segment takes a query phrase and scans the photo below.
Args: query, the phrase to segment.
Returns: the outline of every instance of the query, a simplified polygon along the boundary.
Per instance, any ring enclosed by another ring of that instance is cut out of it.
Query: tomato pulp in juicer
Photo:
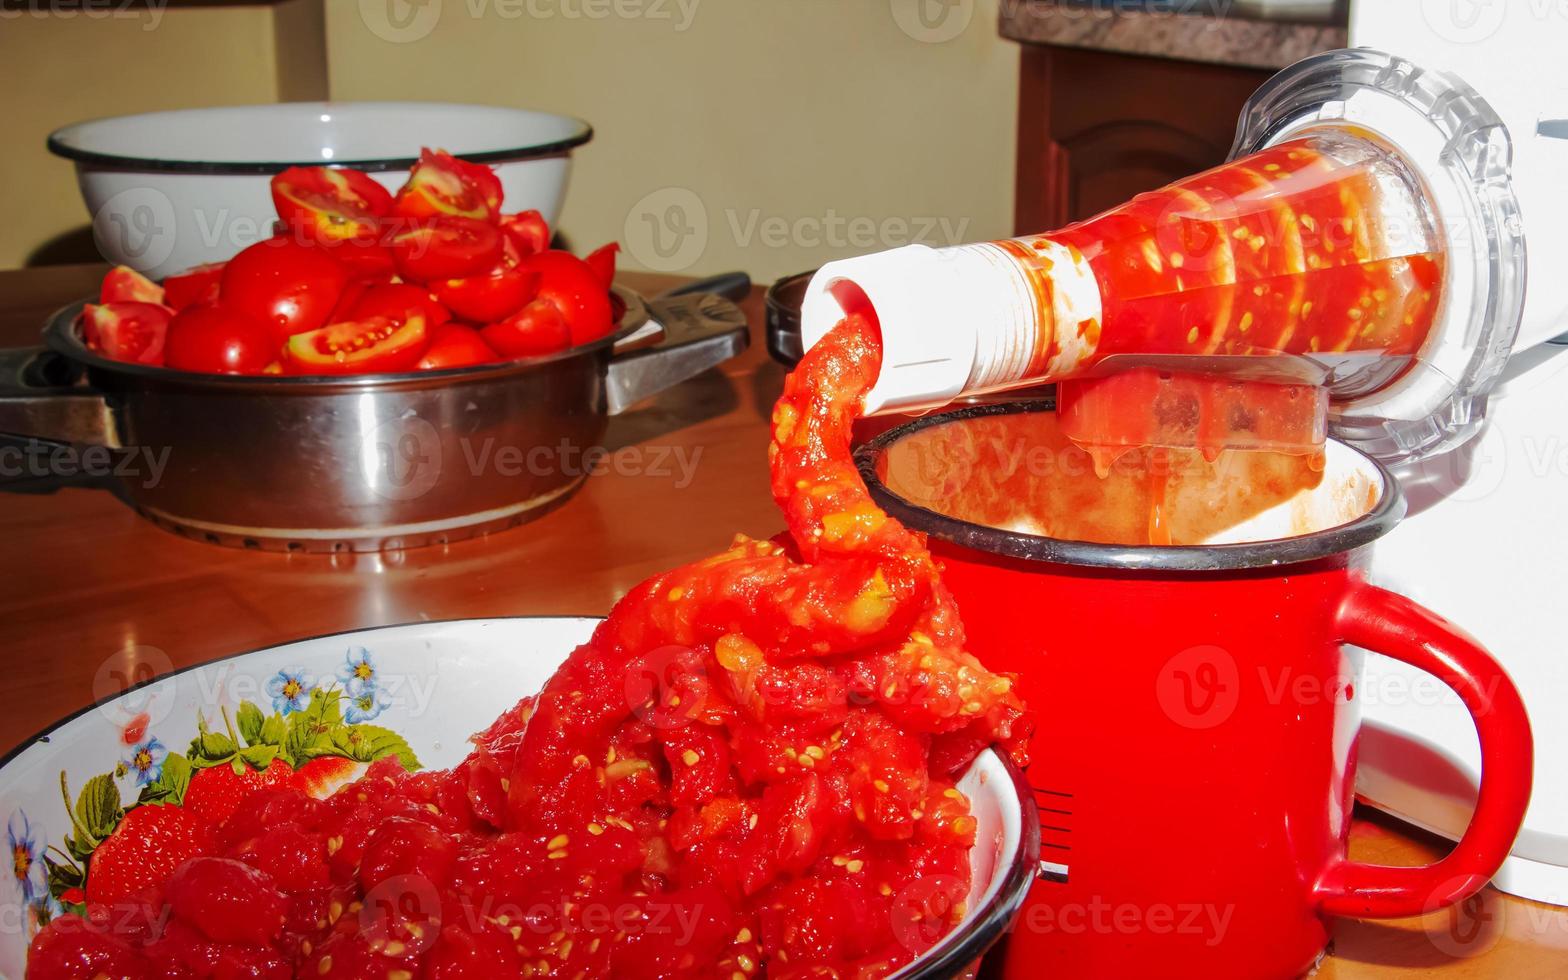
[[[1301,385],[1321,386],[1335,370],[1364,366],[1369,357],[1408,363],[1419,351],[1435,319],[1443,270],[1442,255],[1422,228],[1410,184],[1372,144],[1341,133],[1293,140],[1137,197],[1117,208],[1037,240],[1004,243],[1026,265],[1038,261],[1046,275],[1036,281],[1049,291],[1053,243],[1088,265],[1100,289],[1100,322],[1056,323],[1045,343],[1044,357],[1063,347],[1062,328],[1097,334],[1064,378],[1092,370],[1117,356],[1194,358],[1201,374],[1229,374],[1245,384],[1285,384],[1277,399],[1255,391],[1255,417],[1234,402],[1235,389],[1189,383],[1185,400],[1201,408],[1185,427],[1168,418],[1139,418],[1139,406],[1118,398],[1121,414],[1095,413],[1097,388],[1137,390],[1136,378],[1070,382],[1067,395],[1078,410],[1064,413],[1064,423],[1084,444],[1112,446],[1157,441],[1215,451],[1220,447],[1305,448],[1323,442],[1300,403]]]
[[[1141,366],[1109,376],[1062,380],[1058,408],[1064,433],[1093,456],[1102,477],[1116,456],[1149,445],[1150,544],[1172,544],[1163,504],[1171,450],[1191,448],[1211,462],[1225,449],[1305,456],[1311,465],[1298,468],[1303,488],[1315,485],[1321,470],[1328,392],[1326,372],[1378,358],[1407,363],[1419,352],[1438,310],[1443,257],[1415,220],[1419,210],[1400,201],[1411,185],[1388,169],[1386,157],[1361,140],[1336,135],[1290,141],[1138,197],[1118,208],[1049,236],[1088,264],[1101,288],[1101,323],[1076,326],[1100,334],[1078,369],[1122,355],[1162,355],[1204,359],[1197,374]],[[1036,247],[1026,241],[1008,243],[1025,262]],[[1285,359],[1292,355],[1317,358],[1303,363]]]
[[[1441,309],[1444,260],[1437,223],[1421,183],[1393,150],[1355,130],[1325,127],[1177,182],[1056,232],[912,255],[926,265],[905,278],[946,279],[946,288],[992,296],[975,306],[974,352],[966,362],[960,343],[944,350],[951,361],[930,374],[918,356],[892,351],[891,316],[880,316],[891,363],[911,370],[887,372],[885,391],[873,393],[868,410],[929,408],[955,397],[1056,381],[1061,430],[1090,456],[1101,479],[1117,461],[1146,469],[1151,486],[1148,533],[1132,544],[1196,543],[1171,540],[1161,493],[1171,471],[1224,462],[1229,453],[1272,453],[1294,457],[1297,489],[1315,487],[1320,478],[1330,399],[1351,399],[1385,388],[1417,359]],[[944,354],[943,325],[932,323],[928,335],[907,342]],[[847,310],[860,297],[882,308],[872,289],[838,293]],[[945,386],[949,398],[925,398],[918,389]],[[1251,466],[1229,467],[1232,481],[1247,478]]]

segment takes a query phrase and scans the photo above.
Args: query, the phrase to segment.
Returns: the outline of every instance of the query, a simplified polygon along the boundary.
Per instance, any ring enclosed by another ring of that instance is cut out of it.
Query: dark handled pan
[[[767,348],[771,356],[786,367],[793,368],[803,356],[800,314],[807,287],[814,274],[814,270],[785,277],[775,282],[767,291],[765,298],[765,335]]]
[[[523,523],[570,495],[586,478],[585,452],[601,445],[609,416],[737,355],[749,345],[745,315],[717,289],[737,298],[750,288],[745,276],[726,276],[649,300],[617,286],[628,311],[614,335],[555,355],[446,371],[333,378],[243,377],[197,374],[110,361],[84,347],[75,324],[83,303],[63,308],[48,320],[42,347],[0,351],[0,431],[54,442],[53,452],[76,469],[95,464],[113,478],[114,489],[144,516],[182,535],[219,544],[285,551],[378,551],[449,542]],[[24,450],[11,444],[13,466]]]

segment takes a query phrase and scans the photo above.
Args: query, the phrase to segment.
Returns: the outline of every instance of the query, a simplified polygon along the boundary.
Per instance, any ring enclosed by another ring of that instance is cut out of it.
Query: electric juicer
[[[1493,881],[1503,891],[1556,905],[1568,905],[1568,660],[1564,658],[1556,574],[1568,567],[1568,533],[1552,518],[1568,495],[1568,310],[1568,71],[1562,59],[1568,37],[1568,9],[1521,0],[1423,0],[1415,5],[1360,1],[1351,5],[1351,42],[1393,51],[1415,63],[1464,79],[1497,114],[1512,151],[1509,183],[1518,204],[1514,234],[1527,252],[1517,333],[1489,397],[1478,404],[1471,437],[1436,451],[1389,459],[1411,503],[1411,513],[1373,552],[1375,581],[1442,610],[1474,632],[1506,668],[1525,698],[1537,742],[1532,803],[1511,856]],[[1456,839],[1470,817],[1480,765],[1474,726],[1458,700],[1432,678],[1383,658],[1368,657],[1362,686],[1364,715],[1357,790],[1362,799],[1420,826]]]
[[[1558,69],[1568,16],[1534,0],[1351,5],[1351,49],[1315,56],[1284,70],[1256,93],[1243,113],[1230,163],[1051,234],[942,249],[912,246],[824,265],[806,291],[802,341],[811,346],[845,313],[871,311],[881,323],[885,363],[866,407],[872,412],[934,410],[962,396],[1056,381],[1063,427],[1100,462],[1139,445],[1217,453],[1223,447],[1309,453],[1329,434],[1392,467],[1412,502],[1412,516],[1374,552],[1373,579],[1451,613],[1491,648],[1525,694],[1538,743],[1534,804],[1497,886],[1539,900],[1568,905],[1568,716],[1556,706],[1568,692],[1568,669],[1556,654],[1552,604],[1568,536],[1543,518],[1568,489],[1568,342],[1567,256],[1568,72]],[[1435,677],[1368,657],[1358,791],[1364,799],[1418,825],[1458,838],[1474,804],[1480,755],[1471,719]],[[1167,412],[1177,402],[1202,406],[1196,413]]]

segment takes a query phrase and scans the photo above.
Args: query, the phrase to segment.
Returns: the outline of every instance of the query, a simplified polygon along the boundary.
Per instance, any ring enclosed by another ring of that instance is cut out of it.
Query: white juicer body
[[[1489,103],[1508,128],[1513,144],[1513,182],[1526,242],[1527,266],[1523,321],[1503,378],[1492,394],[1483,431],[1460,448],[1395,468],[1412,502],[1412,515],[1374,550],[1373,578],[1435,609],[1480,639],[1501,660],[1525,698],[1536,736],[1535,789],[1531,806],[1513,855],[1494,882],[1506,892],[1568,906],[1568,645],[1562,612],[1568,598],[1568,527],[1561,510],[1568,501],[1568,347],[1549,342],[1568,331],[1568,52],[1568,7],[1536,0],[1356,0],[1351,7],[1351,40],[1461,78]],[[1363,682],[1365,721],[1357,790],[1368,802],[1454,839],[1468,822],[1480,766],[1474,725],[1458,701],[1435,679],[1383,658],[1369,657]]]

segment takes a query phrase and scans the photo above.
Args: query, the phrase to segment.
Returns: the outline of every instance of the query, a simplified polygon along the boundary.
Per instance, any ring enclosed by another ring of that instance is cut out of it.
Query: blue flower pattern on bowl
[[[124,768],[134,776],[136,786],[143,787],[161,778],[164,763],[170,751],[157,738],[149,736],[146,741],[133,747],[129,758],[123,761]]]
[[[379,675],[370,651],[364,647],[352,647],[346,652],[344,668],[340,671],[339,676],[351,696],[367,688],[372,689],[376,688]]]
[[[380,684],[380,674],[370,651],[364,647],[350,647],[345,655],[345,664],[338,676],[344,683],[345,696],[344,703],[345,719],[352,724],[368,722],[383,713],[391,704]]]
[[[314,685],[302,668],[288,668],[281,670],[268,681],[266,687],[266,694],[272,698],[272,706],[275,711],[285,716],[304,709],[309,702]]]
[[[344,719],[350,724],[360,724],[376,718],[391,705],[384,693],[372,687],[361,689],[358,693],[348,693],[343,700]]]
[[[21,892],[24,905],[31,906],[49,896],[45,866],[42,857],[42,848],[39,837],[24,812],[18,810],[11,815],[7,828],[8,843],[14,880]]]

